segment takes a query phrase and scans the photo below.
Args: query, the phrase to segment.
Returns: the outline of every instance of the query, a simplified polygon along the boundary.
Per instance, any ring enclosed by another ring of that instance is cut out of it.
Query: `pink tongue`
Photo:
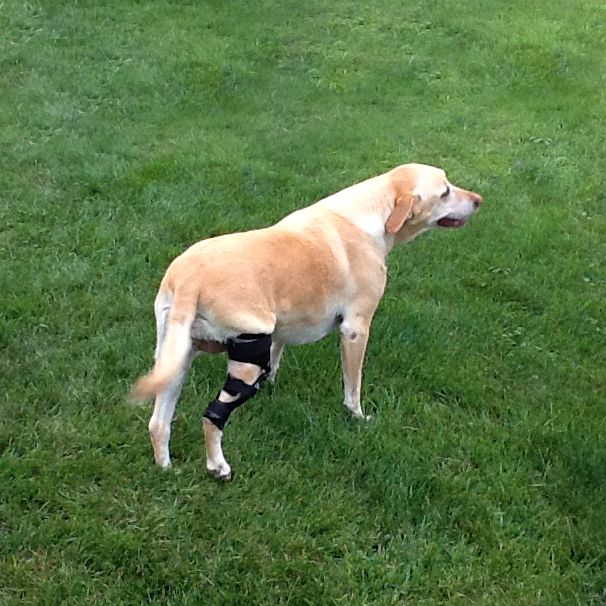
[[[437,222],[439,226],[444,227],[450,227],[454,228],[463,226],[465,223],[465,221],[461,219],[454,219],[446,217],[441,219]]]

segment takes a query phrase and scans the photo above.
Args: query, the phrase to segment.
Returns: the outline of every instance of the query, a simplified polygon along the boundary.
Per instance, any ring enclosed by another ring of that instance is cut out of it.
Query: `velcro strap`
[[[254,364],[260,367],[265,371],[269,371],[270,363],[271,335],[261,334],[257,335],[243,334],[235,338],[229,340],[226,345],[229,359],[234,361]]]
[[[209,419],[218,429],[223,430],[231,413],[235,408],[216,399],[209,404],[203,416]]]
[[[223,388],[223,390],[233,397],[239,396],[248,398],[255,394],[259,390],[260,386],[259,379],[252,386],[239,379],[228,375],[228,377]]]

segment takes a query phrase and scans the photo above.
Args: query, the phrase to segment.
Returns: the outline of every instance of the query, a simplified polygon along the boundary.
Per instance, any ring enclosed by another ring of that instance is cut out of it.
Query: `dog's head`
[[[396,168],[389,173],[395,200],[394,207],[386,223],[386,232],[395,236],[397,242],[410,240],[431,227],[455,228],[464,226],[471,215],[477,211],[483,200],[479,194],[462,189],[450,183],[444,171],[435,167],[419,164],[406,164]]]

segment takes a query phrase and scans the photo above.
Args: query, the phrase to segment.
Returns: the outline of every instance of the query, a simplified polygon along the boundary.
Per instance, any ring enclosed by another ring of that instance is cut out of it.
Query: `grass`
[[[606,12],[599,2],[574,2],[380,2],[18,2],[0,4],[0,143],[0,604],[21,604],[603,604],[606,600],[605,314],[606,284],[604,157]],[[232,484],[219,484],[205,476],[201,427],[202,410],[223,381],[223,360],[206,358],[195,366],[178,407],[172,442],[174,467],[166,474],[153,466],[146,425],[150,411],[126,403],[129,384],[150,365],[153,349],[152,299],[167,263],[193,241],[216,234],[265,225],[300,206],[408,160],[445,166],[454,182],[483,193],[486,205],[465,231],[430,233],[390,256],[390,285],[376,317],[365,369],[365,407],[375,417],[370,424],[355,423],[343,411],[336,337],[286,352],[278,382],[237,412],[226,433],[225,451],[236,473]]]

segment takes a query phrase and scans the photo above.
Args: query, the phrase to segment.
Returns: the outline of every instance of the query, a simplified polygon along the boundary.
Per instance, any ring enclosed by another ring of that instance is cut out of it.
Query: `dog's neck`
[[[384,182],[377,178],[373,178],[336,193],[322,200],[318,204],[326,207],[343,217],[369,236],[382,256],[386,257],[393,246],[393,237],[386,233],[385,225],[394,203],[389,194],[385,191]]]
[[[422,226],[416,225],[414,221],[407,221],[398,234],[389,234],[386,230],[386,223],[394,209],[396,198],[396,194],[385,188],[385,182],[382,177],[376,177],[360,183],[317,202],[348,220],[369,236],[384,259],[396,244],[410,240],[423,231]]]

